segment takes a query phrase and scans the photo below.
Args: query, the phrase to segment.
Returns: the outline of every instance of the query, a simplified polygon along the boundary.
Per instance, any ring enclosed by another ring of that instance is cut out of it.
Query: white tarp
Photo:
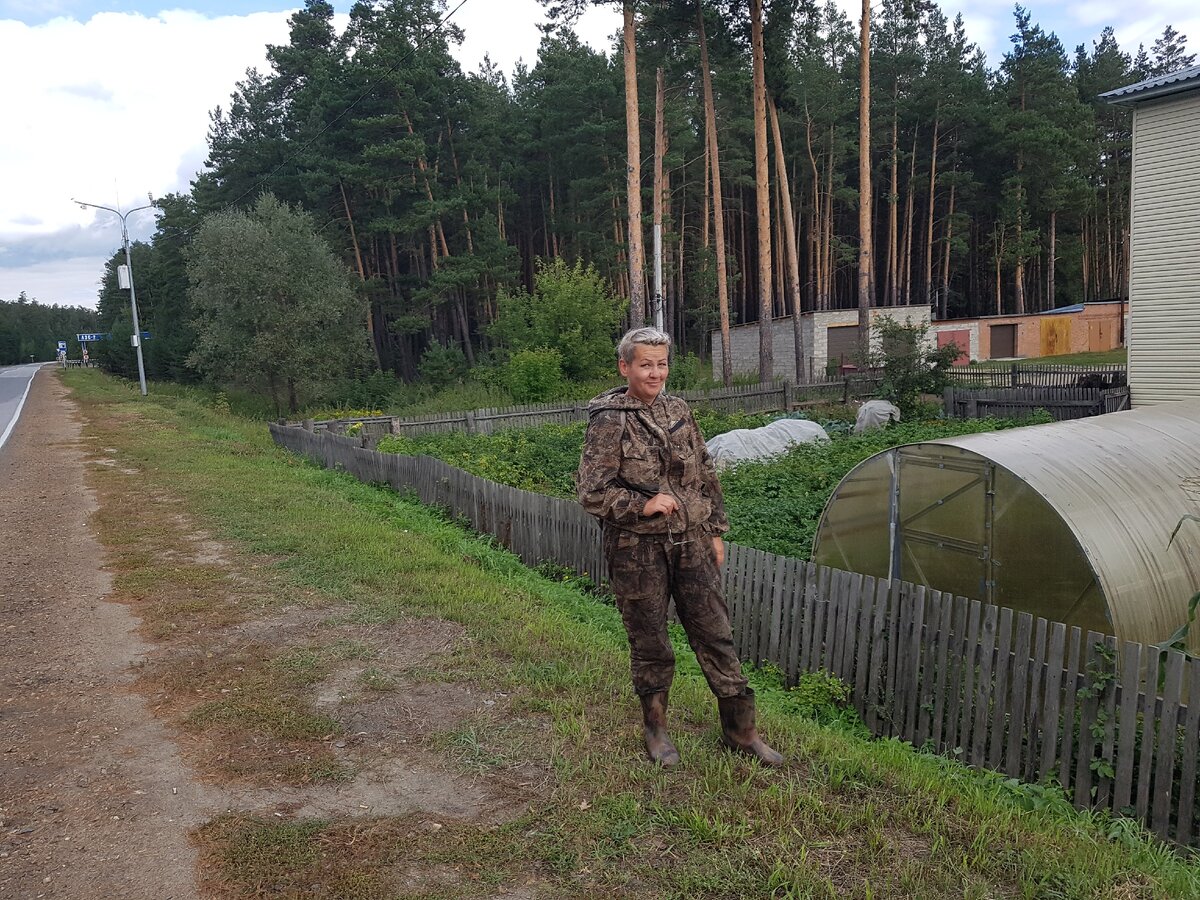
[[[901,417],[900,410],[890,402],[883,400],[871,400],[864,403],[859,409],[853,430],[853,434],[860,434],[864,432],[883,428],[891,421],[899,422]]]
[[[812,421],[797,419],[779,419],[763,427],[752,429],[736,429],[713,437],[705,443],[718,469],[740,461],[763,459],[781,455],[796,444],[829,441],[828,435],[821,426]]]

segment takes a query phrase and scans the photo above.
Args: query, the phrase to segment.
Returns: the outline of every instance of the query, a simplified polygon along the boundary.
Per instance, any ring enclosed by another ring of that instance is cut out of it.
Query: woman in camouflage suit
[[[653,327],[628,331],[618,344],[618,368],[628,384],[603,393],[590,402],[587,434],[577,479],[578,497],[583,507],[600,520],[609,576],[630,642],[633,685],[642,703],[646,747],[651,760],[666,767],[679,762],[679,755],[666,730],[667,699],[674,672],[674,657],[667,631],[667,608],[671,598],[710,688],[717,697],[724,744],[776,767],[784,759],[761,739],[756,729],[754,694],[748,686],[734,647],[719,569],[724,560],[723,533],[728,530],[721,489],[703,439],[686,402],[663,391],[668,374],[669,336]]]

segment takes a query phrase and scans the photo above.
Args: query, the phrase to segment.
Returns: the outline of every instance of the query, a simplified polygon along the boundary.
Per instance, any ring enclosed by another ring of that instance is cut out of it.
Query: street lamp
[[[122,238],[127,270],[129,274],[129,282],[133,327],[133,342],[136,350],[141,394],[146,396],[147,390],[141,343],[141,335],[128,236],[126,219],[132,213],[153,207],[153,203],[131,209],[123,213],[116,209],[106,206],[88,203],[72,198],[73,201],[83,208],[89,207],[114,213],[120,218],[122,226]]]

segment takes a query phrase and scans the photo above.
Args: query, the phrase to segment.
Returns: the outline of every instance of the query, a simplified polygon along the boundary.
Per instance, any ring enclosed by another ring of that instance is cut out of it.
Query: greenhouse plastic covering
[[[713,437],[705,443],[718,469],[741,461],[771,458],[786,453],[790,447],[799,444],[830,440],[825,430],[817,423],[808,420],[784,418],[756,429],[736,429]]]
[[[853,429],[853,434],[860,434],[865,432],[882,428],[891,422],[899,422],[901,418],[900,410],[891,402],[884,400],[870,400],[862,404],[858,411]]]
[[[1200,401],[1182,401],[1089,418],[908,445],[882,452],[862,462],[844,477],[825,508],[814,544],[813,559],[818,563],[880,577],[894,577],[1143,643],[1161,642],[1186,621],[1188,600],[1200,589],[1200,523],[1185,517],[1200,515]]]

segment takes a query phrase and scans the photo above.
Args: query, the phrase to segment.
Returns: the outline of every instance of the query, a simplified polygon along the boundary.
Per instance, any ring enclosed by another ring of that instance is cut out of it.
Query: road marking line
[[[25,390],[12,418],[8,425],[0,436],[0,448],[2,448],[16,424],[18,420],[32,384],[32,382],[37,373],[38,369],[35,369],[33,373],[30,377]]]

